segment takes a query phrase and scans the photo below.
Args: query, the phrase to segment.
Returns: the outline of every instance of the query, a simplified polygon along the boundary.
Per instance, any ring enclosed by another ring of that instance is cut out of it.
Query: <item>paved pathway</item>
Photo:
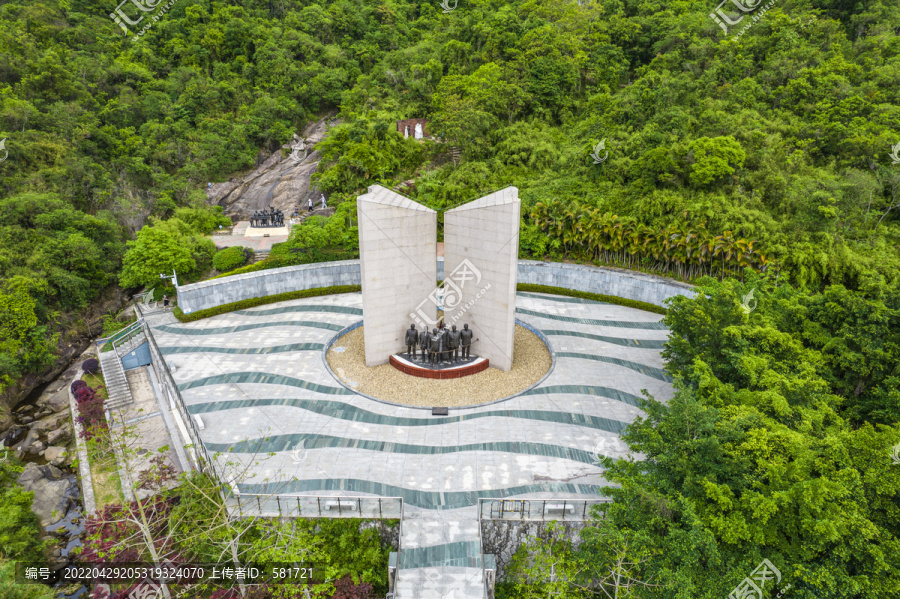
[[[665,402],[674,392],[659,352],[668,334],[657,315],[624,307],[574,298],[525,293],[517,295],[517,317],[545,333],[556,353],[555,370],[539,386],[512,399],[483,407],[452,409],[447,417],[432,417],[429,409],[391,405],[364,398],[339,385],[324,366],[323,347],[338,331],[362,319],[360,293],[303,299],[234,312],[184,325],[160,316],[147,320],[192,414],[201,415],[205,427],[201,434],[208,450],[222,452],[223,458],[247,465],[249,475],[237,485],[242,493],[278,493],[284,495],[375,496],[404,497],[404,511],[397,599],[463,599],[484,597],[477,511],[478,498],[595,499],[605,481],[594,457],[600,452],[617,458],[626,448],[618,440],[619,433],[639,413],[638,400],[643,389]]]
[[[148,365],[126,371],[127,381],[134,399],[134,404],[113,410],[115,422],[120,425],[123,421],[127,427],[122,442],[128,449],[127,468],[123,468],[123,456],[119,454],[120,475],[126,500],[130,501],[134,499],[133,488],[139,474],[151,466],[150,460],[160,454],[160,448],[169,447],[163,453],[167,458],[167,462],[181,472],[187,467],[183,449],[180,444],[174,442],[163,413],[165,406],[159,398],[150,377],[156,378]],[[139,490],[138,495],[143,498],[149,495],[149,491]],[[121,433],[121,426],[117,426],[114,431]]]

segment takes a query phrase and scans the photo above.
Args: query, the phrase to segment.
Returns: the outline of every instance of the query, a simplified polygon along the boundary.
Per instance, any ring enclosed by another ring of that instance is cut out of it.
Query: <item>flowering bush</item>
[[[73,394],[74,395],[78,389],[82,388],[87,387],[87,383],[79,378],[71,384],[70,389]]]
[[[102,396],[98,395],[94,389],[85,384],[74,391],[77,409],[79,414],[76,418],[77,422],[82,425],[83,429],[80,435],[86,439],[93,438],[98,431],[107,427],[107,422],[105,417],[104,406],[105,401]]]

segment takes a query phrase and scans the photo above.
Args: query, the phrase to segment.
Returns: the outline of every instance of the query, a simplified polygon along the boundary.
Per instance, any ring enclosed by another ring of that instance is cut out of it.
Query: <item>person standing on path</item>
[[[164,295],[163,298],[163,302],[164,310],[168,310],[169,300],[167,296],[168,295]]]
[[[311,198],[309,198],[308,201],[308,213],[312,211],[313,209],[313,202]]]
[[[325,194],[322,194],[321,199],[321,208],[323,209],[327,208],[326,203],[326,199],[324,195]]]

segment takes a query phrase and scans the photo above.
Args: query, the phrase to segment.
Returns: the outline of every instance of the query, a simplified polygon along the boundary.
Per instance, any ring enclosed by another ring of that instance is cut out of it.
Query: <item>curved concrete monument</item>
[[[508,372],[512,367],[516,290],[519,244],[520,202],[516,187],[509,187],[449,211],[444,215],[444,316],[447,327],[468,322],[473,332],[477,354],[488,359],[492,367]]]
[[[389,356],[405,345],[404,332],[409,324],[409,314],[417,309],[422,300],[434,293],[437,276],[436,244],[437,220],[436,212],[379,185],[368,187],[368,193],[357,198],[357,210],[359,227],[360,259],[366,365],[370,367],[388,363]],[[426,307],[426,314],[436,321],[437,304],[429,311]]]
[[[510,187],[476,200],[445,213],[444,255],[445,277],[442,285],[436,288],[437,270],[436,245],[436,212],[376,184],[358,199],[361,276],[366,364],[371,367],[386,363],[391,356],[410,346],[405,334],[410,319],[419,327],[430,329],[438,326],[437,310],[442,309],[447,327],[470,323],[477,354],[502,371],[509,371],[512,367],[519,238],[520,201],[516,187]],[[456,350],[459,338],[450,348]]]

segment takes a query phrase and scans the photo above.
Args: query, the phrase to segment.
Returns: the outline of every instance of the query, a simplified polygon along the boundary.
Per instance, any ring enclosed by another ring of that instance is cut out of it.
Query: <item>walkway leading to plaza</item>
[[[668,333],[657,314],[588,300],[523,292],[517,295],[517,318],[543,332],[555,352],[555,368],[539,385],[511,399],[477,407],[451,408],[448,416],[432,416],[430,409],[389,404],[361,396],[341,385],[325,367],[323,347],[340,330],[362,319],[360,293],[302,299],[234,312],[188,324],[178,323],[168,314],[146,319],[191,414],[203,419],[202,438],[207,450],[246,468],[235,487],[246,497],[277,494],[280,506],[302,496],[403,498],[403,514],[396,599],[482,599],[484,588],[478,505],[483,498],[597,500],[605,481],[596,459],[598,452],[618,458],[626,449],[617,436],[640,413],[638,402],[644,389],[663,402],[671,398],[674,389],[659,354]]]

